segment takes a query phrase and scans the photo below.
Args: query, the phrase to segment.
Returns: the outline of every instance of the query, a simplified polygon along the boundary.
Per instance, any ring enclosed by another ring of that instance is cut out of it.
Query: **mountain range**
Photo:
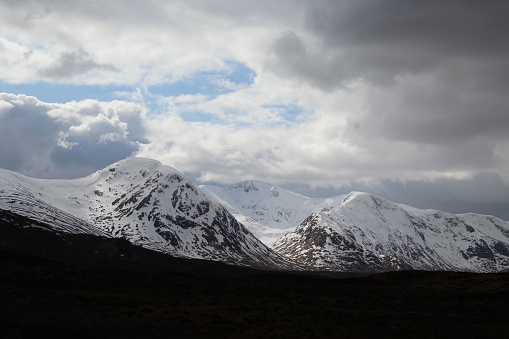
[[[202,186],[206,193],[219,199],[230,212],[261,240],[278,253],[308,267],[331,270],[376,272],[407,269],[485,272],[497,272],[509,268],[509,223],[496,217],[470,213],[458,215],[435,210],[422,210],[401,204],[397,204],[367,193],[356,192],[329,198],[309,198],[261,181],[245,181],[224,187]]]
[[[69,244],[77,242],[76,235],[81,239],[103,239],[111,247],[133,245],[173,257],[212,260],[230,264],[268,269],[301,270],[325,270],[359,272],[376,272],[407,269],[488,272],[503,271],[509,267],[509,223],[495,217],[473,214],[456,215],[434,210],[422,210],[389,201],[366,193],[356,192],[329,198],[309,198],[261,181],[246,181],[224,187],[210,186],[196,186],[176,170],[153,160],[140,158],[130,158],[111,165],[84,178],[69,180],[48,180],[31,178],[5,170],[0,170],[0,220],[3,230],[0,249],[16,250],[16,245],[25,252],[30,252],[30,248],[39,248],[39,253],[54,252],[33,240],[44,234]],[[24,242],[15,238],[35,233],[39,234]],[[127,239],[126,245],[116,242],[116,238]],[[95,251],[102,251],[103,245],[94,245]]]

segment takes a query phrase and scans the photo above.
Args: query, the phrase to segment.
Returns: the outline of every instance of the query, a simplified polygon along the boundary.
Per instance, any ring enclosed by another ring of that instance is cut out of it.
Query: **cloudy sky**
[[[265,180],[310,196],[328,196],[355,190],[371,192],[394,201],[425,208],[493,214],[509,221],[509,19],[509,4],[502,1],[433,0],[417,2],[388,0],[330,1],[228,1],[224,0],[134,1],[0,0],[0,167],[43,178],[73,178],[83,176],[128,156],[151,157],[180,170],[198,183],[226,184],[246,179]]]

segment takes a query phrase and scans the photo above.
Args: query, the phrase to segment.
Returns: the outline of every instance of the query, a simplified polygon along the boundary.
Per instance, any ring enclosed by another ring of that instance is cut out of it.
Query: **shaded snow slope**
[[[85,178],[70,180],[52,180],[32,179],[3,169],[0,173],[0,187],[1,193],[0,208],[31,217],[35,215],[42,219],[60,220],[56,226],[72,225],[67,231],[71,233],[79,232],[125,238],[134,244],[178,256],[218,260],[231,263],[264,266],[291,267],[290,262],[271,251],[238,222],[220,203],[210,198],[173,168],[162,165],[157,161],[139,158],[131,158],[116,163]]]
[[[290,231],[304,220],[309,214],[325,205],[333,203],[337,198],[324,199],[320,198],[309,198],[278,187],[266,182],[253,180],[250,180],[223,187],[208,185],[199,186],[210,196],[217,198],[234,215],[237,220],[241,222],[254,234],[267,245],[271,243]]]
[[[49,188],[48,183],[56,183],[57,181],[40,180],[26,177],[16,173],[4,170],[0,170],[0,211],[6,211],[14,213],[18,215],[28,217],[38,223],[49,224],[52,231],[76,234],[88,234],[106,237],[110,237],[109,234],[93,224],[86,221],[48,202],[55,199],[55,192]],[[34,227],[42,227],[34,224]]]
[[[495,217],[472,214],[457,215],[433,210],[421,210],[403,205],[399,205],[366,193],[353,192],[346,196],[335,206],[324,207],[308,216],[304,222],[274,243],[272,247],[278,252],[306,265],[344,271],[382,271],[408,269],[469,271],[480,272],[496,272],[509,268],[509,223]]]

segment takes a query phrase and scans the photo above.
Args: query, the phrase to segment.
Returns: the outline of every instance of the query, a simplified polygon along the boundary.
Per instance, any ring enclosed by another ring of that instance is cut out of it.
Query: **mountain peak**
[[[159,161],[151,159],[139,157],[131,157],[119,161],[112,164],[99,171],[107,171],[114,172],[115,170],[124,171],[144,169],[149,170],[154,170],[162,166],[167,167],[175,171],[177,171],[169,166],[164,166]]]
[[[99,170],[85,178],[77,179],[75,180],[82,184],[93,184],[105,180],[108,182],[114,182],[132,185],[134,183],[138,183],[144,181],[146,177],[153,175],[157,172],[167,175],[176,175],[183,178],[183,175],[171,166],[164,165],[160,162],[156,160],[138,157],[131,157],[119,161]]]
[[[377,209],[382,207],[389,208],[393,208],[397,206],[397,204],[385,199],[379,197],[370,193],[354,191],[352,191],[343,198],[340,206],[353,205],[360,205],[376,207]]]

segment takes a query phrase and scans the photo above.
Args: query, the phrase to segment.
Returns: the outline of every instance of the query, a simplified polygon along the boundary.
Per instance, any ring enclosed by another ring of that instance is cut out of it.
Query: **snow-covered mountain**
[[[297,262],[312,269],[320,268],[347,271],[381,271],[402,269],[453,270],[483,272],[493,272],[509,269],[509,223],[495,217],[472,214],[456,215],[433,210],[422,210],[391,202],[366,193],[353,192],[349,194],[325,199],[308,198],[261,181],[246,181],[225,187],[207,186],[197,187],[172,168],[149,159],[131,158],[114,164],[85,178],[70,180],[49,180],[35,179],[5,170],[0,170],[0,221],[10,224],[19,216],[29,218],[19,226],[42,229],[49,232],[123,238],[136,245],[181,257],[207,259],[236,264],[294,269]],[[271,248],[267,247],[240,223],[245,225]]]
[[[277,252],[307,266],[319,268],[347,271],[380,271],[404,269],[449,270],[492,272],[509,268],[509,223],[495,217],[472,214],[457,215],[433,210],[422,210],[391,202],[369,194],[357,192],[325,199],[308,198],[261,181],[246,181],[224,187],[202,186],[208,195],[217,197],[229,210],[232,214],[264,242]]]
[[[309,215],[300,225],[272,244],[274,250],[296,261],[309,266],[345,271],[381,271],[407,269],[471,271],[478,272],[496,272],[509,268],[509,222],[490,216],[471,214],[458,215],[432,210],[422,210],[394,203],[366,193],[353,192],[341,198],[338,204],[323,207]]]
[[[237,220],[243,224],[264,243],[268,245],[293,229],[303,221],[308,215],[324,206],[332,205],[337,201],[337,197],[328,199],[318,198],[309,198],[262,181],[250,180],[223,187],[208,185],[200,186],[209,197],[216,198],[234,215]]]
[[[116,163],[85,178],[70,180],[51,180],[35,179],[5,170],[0,170],[0,210],[8,211],[39,221],[49,222],[57,231],[125,238],[134,244],[177,256],[215,260],[238,264],[291,268],[290,262],[272,251],[255,237],[241,224],[216,200],[206,195],[174,169],[153,160],[138,158],[131,158]]]

